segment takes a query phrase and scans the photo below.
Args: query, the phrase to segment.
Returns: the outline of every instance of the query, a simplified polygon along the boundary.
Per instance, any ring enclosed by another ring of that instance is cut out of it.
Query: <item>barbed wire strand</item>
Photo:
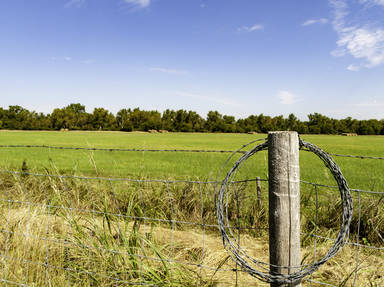
[[[130,148],[132,149],[126,148],[103,148],[81,147],[67,147],[59,146],[37,145],[0,145],[0,148],[42,148],[46,149],[69,150],[77,150],[94,151],[117,152],[176,152],[207,153],[231,153],[235,152],[231,150],[216,150],[194,149],[146,149]],[[247,151],[235,151],[238,153],[242,153],[243,155]]]
[[[68,176],[59,175],[27,173],[9,170],[0,170],[0,173],[6,173],[16,175],[26,174],[27,175],[39,177],[54,177],[62,179],[71,178],[69,179],[91,180],[114,181],[122,181],[142,183],[146,183],[150,182],[155,183],[183,183],[200,184],[204,185],[209,184],[216,184],[216,181],[199,181],[177,180],[170,180],[150,179],[148,180],[144,179],[118,178],[90,177]],[[131,216],[119,214],[123,217],[131,219],[149,220],[160,221],[167,221],[163,219],[154,218]],[[186,224],[199,225],[209,227],[218,227],[218,225],[212,224],[202,224],[194,222],[182,221],[175,221],[175,223]],[[301,183],[308,184],[313,186],[326,187],[334,189],[339,188],[336,186],[326,185],[324,184],[314,183],[302,180]],[[374,194],[384,194],[384,192],[378,192],[366,190],[356,189],[350,188],[351,192],[352,191],[363,193]],[[95,211],[95,213],[100,214],[106,214],[112,216],[119,216],[120,215],[111,212],[101,212]],[[245,180],[237,181],[232,181],[232,184],[240,183],[245,182],[252,182],[257,180],[255,179],[244,181]],[[93,212],[86,209],[75,208],[71,208],[74,210],[80,212]],[[17,203],[22,203],[34,205],[34,203],[22,201],[11,201]],[[50,205],[50,207],[55,208],[59,208],[70,209],[70,208],[54,205]],[[258,228],[241,228],[247,230],[255,230]],[[260,178],[260,181],[267,181],[269,180]],[[229,228],[231,225],[228,225]]]
[[[380,251],[384,251],[384,247],[380,247],[368,245],[361,244],[361,243],[358,244],[355,242],[348,241],[344,244],[349,245],[355,247],[357,246],[361,248],[373,249],[374,250]],[[302,235],[306,235],[312,237],[318,238],[319,239],[331,241],[335,241],[335,238],[328,237],[326,236],[316,235],[304,232],[301,232]]]
[[[21,172],[13,170],[8,170],[0,169],[0,173],[5,173],[17,175],[27,175],[34,176],[49,177],[63,179],[70,179],[89,180],[100,181],[98,180],[111,181],[117,181],[136,182],[138,181],[142,183],[163,183],[164,181],[168,183],[184,183],[199,184],[199,183],[208,185],[211,184],[217,184],[219,181],[207,181],[187,180],[155,179],[144,179],[122,178],[100,177],[79,176],[73,175],[47,174],[49,173],[45,174],[28,172]],[[246,179],[244,180],[233,181],[232,183],[240,183],[247,182],[256,181],[256,179]]]
[[[47,149],[70,150],[78,150],[95,151],[118,152],[176,152],[207,153],[237,153],[244,154],[248,152],[243,150],[245,146],[242,147],[238,150],[222,150],[200,149],[156,149],[134,148],[108,148],[86,147],[55,146],[43,145],[30,145],[0,145],[0,148],[42,148]],[[367,159],[384,160],[384,157],[376,156],[350,155],[334,153],[327,153],[329,156],[355,158],[358,159]],[[253,143],[259,141],[265,140],[265,138],[261,138],[250,142]],[[304,152],[309,150],[303,149]]]

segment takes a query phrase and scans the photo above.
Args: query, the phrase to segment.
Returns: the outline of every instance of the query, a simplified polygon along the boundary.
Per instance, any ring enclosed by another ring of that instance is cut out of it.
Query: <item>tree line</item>
[[[60,130],[64,129],[73,130],[143,131],[156,130],[166,130],[172,132],[210,132],[241,133],[254,132],[263,133],[276,130],[289,130],[296,131],[302,134],[330,134],[353,133],[364,135],[384,135],[384,119],[357,120],[350,117],[343,119],[333,119],[318,113],[308,114],[308,121],[301,121],[292,113],[288,117],[280,116],[271,117],[262,114],[258,115],[251,115],[246,118],[236,120],[234,116],[223,115],[216,111],[209,111],[205,119],[193,111],[167,109],[162,113],[155,110],[147,111],[138,108],[132,109],[121,109],[116,115],[103,108],[95,108],[92,113],[86,112],[85,106],[78,103],[74,103],[62,108],[55,108],[51,114],[38,113],[34,111],[30,111],[18,105],[10,106],[6,109],[0,107],[0,129],[19,130]]]

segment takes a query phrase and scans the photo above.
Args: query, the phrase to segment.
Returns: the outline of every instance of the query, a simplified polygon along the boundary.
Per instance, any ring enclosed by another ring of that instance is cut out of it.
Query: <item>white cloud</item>
[[[65,4],[66,9],[67,8],[74,7],[80,8],[79,7],[83,6],[83,3],[84,5],[86,0],[71,0],[69,1]]]
[[[297,102],[297,99],[295,95],[288,91],[279,91],[277,94],[277,96],[280,102],[280,104],[285,105],[291,105]]]
[[[361,68],[360,66],[354,65],[352,64],[348,66],[347,69],[347,70],[355,72],[359,71]]]
[[[324,24],[328,23],[328,19],[326,18],[321,18],[319,19],[310,19],[306,21],[301,25],[304,26],[308,26],[316,24]]]
[[[140,8],[145,8],[150,6],[151,2],[151,0],[122,0],[126,3],[134,6]]]
[[[363,61],[359,66],[351,65],[346,69],[357,71],[357,67],[361,67],[372,68],[384,64],[384,29],[381,27],[373,27],[373,23],[361,23],[352,25],[348,24],[348,19],[349,12],[346,0],[329,0],[331,5],[333,8],[333,16],[334,14],[333,26],[339,37],[337,44],[337,49],[331,53],[334,56],[340,57],[341,56],[350,55],[356,59]]]
[[[232,99],[220,97],[215,97],[211,96],[201,95],[190,93],[183,92],[179,92],[175,94],[178,96],[192,98],[196,100],[199,100],[203,102],[214,102],[222,105],[234,107],[243,107],[244,105]]]
[[[149,69],[151,72],[157,72],[169,74],[178,75],[184,75],[188,74],[188,71],[184,70],[171,69],[165,68],[155,67],[153,67]]]
[[[244,26],[240,28],[238,28],[239,31],[254,32],[254,31],[263,30],[264,28],[264,26],[260,24],[256,24],[252,26]]]
[[[337,43],[338,47],[347,51],[349,54],[358,59],[364,59],[365,61],[364,67],[374,67],[384,63],[384,30],[382,29],[371,30],[367,28],[358,28],[360,29],[355,29],[346,33],[342,33]]]

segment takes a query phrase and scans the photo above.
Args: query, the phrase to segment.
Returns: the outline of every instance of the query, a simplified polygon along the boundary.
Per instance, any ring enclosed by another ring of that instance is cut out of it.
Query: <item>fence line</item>
[[[79,150],[96,151],[119,152],[180,152],[203,153],[235,153],[246,154],[248,151],[238,150],[215,150],[207,149],[209,150],[203,149],[143,149],[133,148],[129,149],[123,148],[103,148],[81,147],[70,147],[60,146],[38,145],[0,145],[0,148],[42,148],[47,149],[70,150]],[[331,156],[352,158],[361,159],[369,159],[384,160],[384,157],[374,156],[353,155],[349,155],[332,153],[327,154]],[[255,140],[257,141],[261,141],[266,139],[264,138],[260,139]],[[300,149],[307,152],[309,151],[306,149]]]
[[[186,152],[199,153],[197,152],[206,153],[241,153],[243,154],[247,152],[245,151],[219,150],[210,150],[188,149],[140,149],[134,148],[130,149],[122,148],[99,148],[77,147],[69,147],[57,146],[37,145],[0,145],[0,148],[42,148],[47,149],[70,150],[79,150],[96,151],[119,152]]]
[[[384,160],[384,157],[365,156],[353,155],[349,155],[337,154],[329,153],[329,155],[334,156],[341,157],[345,157],[361,159],[373,159]]]
[[[165,286],[153,278],[147,268],[154,268],[153,272],[160,274],[169,272],[169,277],[161,279],[167,284],[186,284],[185,279],[179,274],[182,267],[185,273],[191,272],[201,287],[207,285],[208,277],[214,283],[232,286],[261,286],[247,279],[247,274],[222,254],[219,260],[213,261],[209,257],[212,245],[220,245],[221,239],[214,236],[218,226],[211,213],[214,208],[214,188],[220,181],[115,178],[35,173],[10,170],[0,170],[0,186],[3,191],[0,197],[0,247],[4,250],[0,257],[0,266],[4,267],[0,277],[0,282],[7,285],[33,286],[32,276],[33,268],[45,270],[38,282],[48,285],[52,283],[50,277],[55,272],[64,272],[67,285],[82,280],[90,286],[101,286],[106,282],[115,285],[122,284],[136,286]],[[242,196],[246,188],[253,190],[256,195],[256,182],[269,182],[264,178],[252,178],[243,180],[231,180],[234,189],[233,198],[227,197],[230,212],[234,217],[232,222],[228,226],[237,232],[238,242],[246,242],[247,238],[246,234],[262,234],[267,231],[268,227],[246,223],[241,208],[250,195]],[[353,236],[346,244],[355,248],[355,268],[351,279],[351,286],[358,286],[361,265],[366,258],[364,249],[384,255],[384,239],[378,234],[377,243],[382,241],[383,245],[374,246],[362,240],[362,201],[361,194],[381,196],[376,204],[381,207],[384,191],[376,191],[351,188],[358,200],[354,203],[358,205]],[[322,233],[324,229],[319,228],[319,204],[318,193],[320,188],[339,189],[335,186],[301,180],[302,184],[313,186],[315,199],[314,232],[301,232],[302,235],[314,239],[313,257],[315,261],[321,252],[322,240],[331,242],[336,239]],[[42,218],[41,224],[46,223],[46,230],[36,233],[32,226],[26,225],[25,229],[16,230],[15,219],[21,227],[26,219],[38,216],[40,209],[44,210],[47,218]],[[114,151],[217,152],[230,152],[247,153],[242,151],[167,150],[105,149],[53,147],[59,149]],[[96,264],[105,257],[116,265],[120,259],[127,264],[136,264],[124,272],[117,270],[104,270]],[[47,254],[43,257],[34,257],[28,253],[29,241],[44,242]],[[303,279],[311,285],[336,286],[329,281],[315,276]],[[18,276],[9,272],[16,261],[24,265],[23,274]],[[63,262],[54,261],[48,250],[63,250]],[[58,227],[54,221],[61,221],[68,229],[63,236],[55,237]],[[180,239],[181,232],[187,232],[191,225],[194,229],[187,236],[195,237],[199,244],[190,242],[185,238]],[[167,248],[156,250],[151,237],[159,236]],[[25,245],[18,255],[11,247],[18,239]],[[380,157],[340,155],[329,154],[335,156],[341,156],[360,159],[384,159]],[[87,196],[84,192],[81,196],[85,202],[81,203],[79,193],[87,188],[90,202],[86,202]],[[190,207],[187,196],[197,195]],[[91,234],[83,241],[76,241],[84,233]],[[1,146],[0,147],[34,147],[53,148],[46,146]],[[29,210],[22,216],[17,214],[19,209]],[[109,234],[111,238],[104,239],[100,237],[103,232]],[[157,198],[148,197],[151,191],[159,194]],[[254,211],[253,217],[266,208],[261,206],[260,210]],[[153,200],[158,201],[159,206],[151,205]],[[128,213],[130,203],[136,206]],[[377,267],[384,271],[384,263]],[[127,198],[128,194],[135,195],[133,199]],[[188,254],[184,254],[179,248],[184,248]],[[131,238],[135,233],[137,238]]]
[[[0,169],[0,173],[7,173],[17,175],[29,175],[39,177],[52,177],[64,179],[71,179],[95,180],[118,181],[125,181],[141,183],[180,183],[203,184],[218,184],[222,181],[204,181],[182,180],[156,179],[140,179],[124,178],[102,177],[94,177],[80,176],[70,175],[48,174],[43,174],[27,172],[22,172],[10,170],[4,170]],[[264,182],[268,182],[268,179],[258,177],[253,179],[248,179],[242,180],[230,181],[229,184],[243,183],[260,181]],[[338,186],[335,186],[318,183],[311,182],[304,180],[300,180],[300,182],[306,184],[314,186],[331,188],[334,189],[338,189]],[[384,194],[384,191],[375,191],[358,189],[354,188],[350,188],[350,191],[362,193],[375,194]]]

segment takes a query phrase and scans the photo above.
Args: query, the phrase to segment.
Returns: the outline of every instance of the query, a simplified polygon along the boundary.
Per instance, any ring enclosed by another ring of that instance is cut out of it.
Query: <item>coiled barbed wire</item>
[[[349,232],[349,226],[351,222],[353,210],[353,204],[348,185],[340,169],[333,159],[324,151],[315,145],[308,142],[303,141],[299,138],[300,149],[313,152],[322,160],[325,165],[331,172],[337,183],[343,205],[342,221],[339,232],[335,240],[333,245],[323,258],[311,264],[296,266],[279,266],[263,262],[250,257],[240,245],[236,239],[230,227],[227,212],[223,213],[227,208],[227,202],[224,208],[224,199],[225,195],[228,191],[230,183],[238,168],[249,158],[257,152],[268,149],[268,141],[261,143],[245,154],[235,163],[226,176],[218,192],[217,207],[217,219],[224,246],[231,258],[245,271],[251,275],[265,282],[272,283],[284,284],[297,282],[306,276],[312,273],[328,260],[339,252],[348,240]],[[268,270],[272,266],[286,269],[293,268],[301,269],[291,274],[280,274],[272,273]],[[258,266],[262,271],[253,268],[251,264]]]

